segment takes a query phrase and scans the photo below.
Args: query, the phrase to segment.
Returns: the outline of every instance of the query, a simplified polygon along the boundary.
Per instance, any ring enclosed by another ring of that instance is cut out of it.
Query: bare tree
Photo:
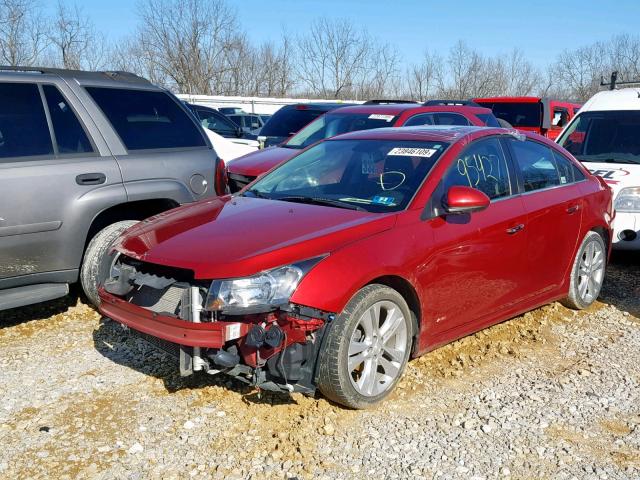
[[[514,96],[523,96],[530,95],[540,86],[542,79],[540,73],[525,57],[523,52],[518,49],[514,49],[508,55],[498,58],[499,70],[495,72],[499,78],[497,84],[501,95]]]
[[[407,85],[406,85],[408,96],[411,98],[424,101],[436,93],[437,88],[439,81],[441,84],[442,72],[442,59],[437,53],[425,52],[421,63],[412,65],[407,69],[406,73]]]
[[[39,60],[45,45],[45,33],[43,13],[37,0],[0,0],[0,63],[12,66],[27,66],[34,65]]]
[[[52,47],[51,55],[54,63],[68,69],[81,69],[96,70],[104,67],[107,55],[107,44],[104,35],[96,31],[91,21],[76,3],[71,7],[59,0],[52,27],[47,35]]]
[[[154,71],[160,71],[170,85],[182,92],[207,94],[218,93],[224,88],[223,81],[228,69],[228,58],[238,37],[238,30],[235,13],[221,0],[143,0],[139,5],[139,10],[141,23],[137,37],[137,49]]]

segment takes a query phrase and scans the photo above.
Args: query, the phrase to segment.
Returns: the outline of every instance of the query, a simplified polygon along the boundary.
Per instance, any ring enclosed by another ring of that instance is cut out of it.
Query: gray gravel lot
[[[291,478],[578,478],[640,478],[640,257],[631,255],[615,255],[599,302],[587,311],[575,313],[555,303],[442,348],[412,362],[396,393],[381,406],[371,411],[349,411],[321,399],[259,394],[224,378],[205,377],[183,380],[177,375],[171,358],[127,334],[74,297],[0,314],[0,389],[3,401],[0,410],[0,478]]]

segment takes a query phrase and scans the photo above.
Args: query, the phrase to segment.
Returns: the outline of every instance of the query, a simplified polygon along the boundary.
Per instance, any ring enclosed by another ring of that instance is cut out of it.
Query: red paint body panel
[[[312,307],[321,311],[339,313],[358,290],[371,282],[395,280],[404,283],[417,297],[419,329],[417,354],[564,296],[568,292],[569,272],[579,244],[589,230],[599,229],[611,238],[612,197],[610,188],[573,159],[575,166],[586,176],[584,181],[524,194],[520,193],[491,203],[485,210],[468,214],[423,218],[425,208],[444,173],[469,143],[483,137],[511,135],[509,130],[470,127],[451,129],[389,129],[352,132],[334,139],[409,139],[447,142],[451,144],[440,158],[406,210],[396,213],[378,214],[328,207],[242,197],[225,197],[177,209],[150,219],[127,231],[116,248],[124,254],[149,262],[193,270],[198,279],[230,278],[253,275],[262,270],[328,253],[306,274],[291,297],[291,303]],[[151,314],[141,315],[138,307],[108,300],[101,309],[107,316],[116,315],[118,321],[150,330]],[[151,334],[174,338],[176,325],[163,319]],[[569,154],[550,140],[534,134],[527,135],[570,158]]]

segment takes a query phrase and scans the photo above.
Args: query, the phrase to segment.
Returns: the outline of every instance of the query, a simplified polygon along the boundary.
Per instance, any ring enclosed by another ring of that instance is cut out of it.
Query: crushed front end
[[[333,320],[334,314],[287,302],[276,306],[242,307],[221,304],[221,298],[229,298],[229,281],[216,282],[196,280],[192,271],[149,263],[119,254],[111,270],[111,276],[100,289],[101,313],[130,329],[131,333],[138,335],[177,357],[181,376],[187,376],[199,371],[211,374],[223,373],[265,390],[299,392],[312,395],[315,391],[316,362],[327,324]],[[270,277],[282,282],[290,279],[278,280],[277,275],[295,275],[296,271],[282,273],[282,268]],[[287,266],[290,270],[298,266]]]

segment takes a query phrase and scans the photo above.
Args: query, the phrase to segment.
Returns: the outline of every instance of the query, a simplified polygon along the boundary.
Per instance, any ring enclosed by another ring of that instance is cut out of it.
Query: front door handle
[[[520,224],[513,227],[507,229],[506,232],[507,233],[511,235],[512,235],[524,229],[525,227],[525,225],[524,224]]]
[[[568,214],[572,214],[576,212],[580,209],[580,205],[579,204],[575,204],[568,207],[566,211],[567,211]]]
[[[98,185],[102,184],[106,182],[106,175],[102,173],[86,173],[88,174],[83,174],[76,176],[76,183],[80,185]]]

